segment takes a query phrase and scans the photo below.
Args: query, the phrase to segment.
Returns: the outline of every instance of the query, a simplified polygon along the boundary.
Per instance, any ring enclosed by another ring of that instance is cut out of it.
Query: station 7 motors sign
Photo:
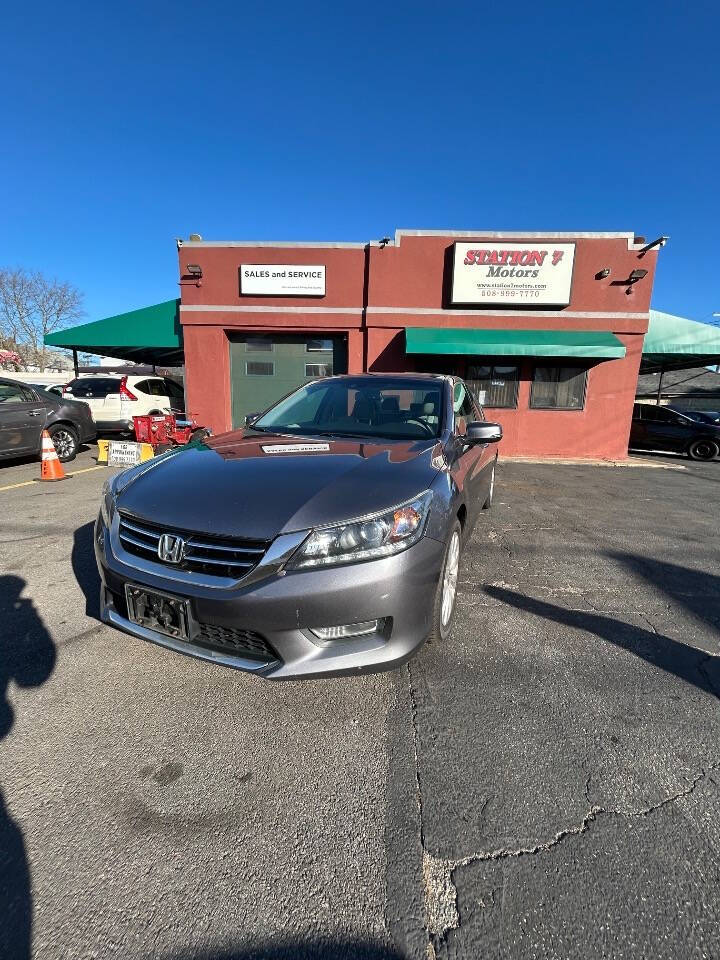
[[[504,243],[476,241],[471,243],[455,243],[453,269],[451,303],[456,304],[478,304],[512,306],[568,305],[570,301],[575,244],[529,244],[522,242]]]

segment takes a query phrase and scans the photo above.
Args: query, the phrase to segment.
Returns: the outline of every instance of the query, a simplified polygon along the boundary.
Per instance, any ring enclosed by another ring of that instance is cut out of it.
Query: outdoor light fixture
[[[383,248],[387,246],[391,242],[391,238],[389,237],[384,237],[379,240],[380,248]]]
[[[188,275],[192,277],[197,279],[201,278],[203,274],[201,266],[197,264],[187,264],[186,269]]]
[[[645,277],[648,273],[648,270],[644,269],[635,269],[630,272],[628,279],[624,282],[627,284],[626,294],[631,295],[634,284]]]
[[[657,246],[662,247],[666,244],[669,239],[669,236],[662,236],[649,243],[645,244],[639,252],[639,255],[642,256],[651,249]]]
[[[611,268],[607,267],[599,271],[595,276],[597,280],[605,279],[609,276],[611,272]]]

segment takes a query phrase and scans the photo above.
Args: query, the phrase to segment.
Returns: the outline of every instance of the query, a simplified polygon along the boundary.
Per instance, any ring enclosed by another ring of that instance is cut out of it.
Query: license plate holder
[[[188,641],[190,637],[190,628],[191,620],[188,601],[156,590],[151,590],[131,584],[125,584],[125,590],[129,621],[138,625],[173,638]]]

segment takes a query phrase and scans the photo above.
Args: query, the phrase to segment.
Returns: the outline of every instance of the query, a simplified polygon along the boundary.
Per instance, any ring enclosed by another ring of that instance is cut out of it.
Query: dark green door
[[[241,337],[235,335],[230,342],[230,348],[233,427],[243,426],[247,414],[262,411],[295,388],[318,377],[347,372],[347,346],[345,336],[248,334]]]

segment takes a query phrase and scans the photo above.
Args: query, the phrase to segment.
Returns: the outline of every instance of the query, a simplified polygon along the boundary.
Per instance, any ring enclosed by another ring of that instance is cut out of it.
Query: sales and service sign
[[[476,241],[471,243],[455,243],[451,303],[456,304],[479,304],[512,306],[569,305],[575,248],[573,243],[547,244],[543,243]]]
[[[242,264],[240,268],[240,293],[244,295],[267,296],[325,296],[326,265],[278,264]]]

